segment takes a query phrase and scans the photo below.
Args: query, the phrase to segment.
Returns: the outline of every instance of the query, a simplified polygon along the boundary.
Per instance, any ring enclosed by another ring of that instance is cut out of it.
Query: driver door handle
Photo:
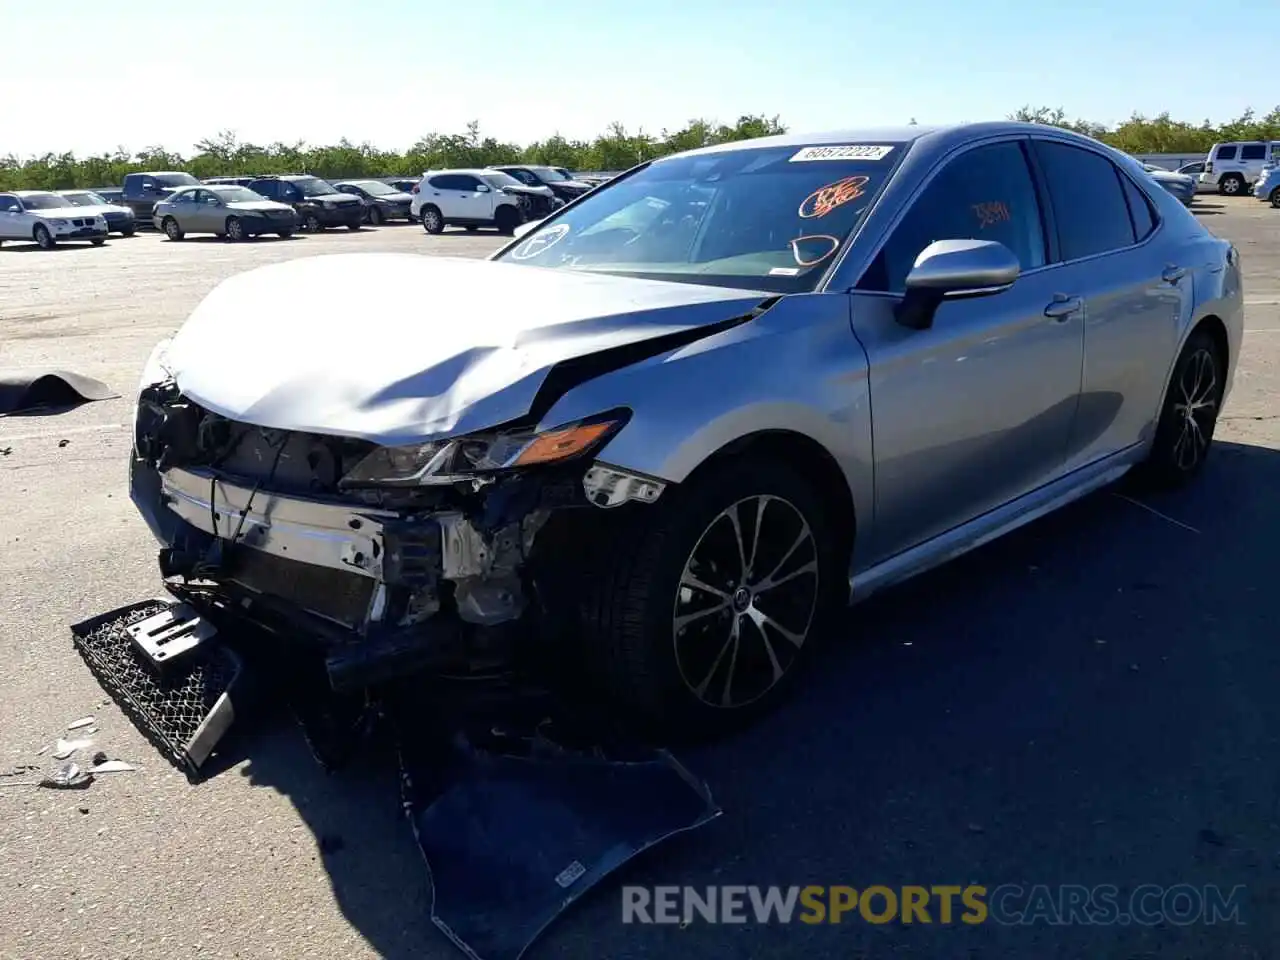
[[[1064,322],[1083,308],[1083,300],[1079,297],[1075,297],[1064,294],[1055,294],[1053,300],[1044,310],[1044,315],[1059,322]]]

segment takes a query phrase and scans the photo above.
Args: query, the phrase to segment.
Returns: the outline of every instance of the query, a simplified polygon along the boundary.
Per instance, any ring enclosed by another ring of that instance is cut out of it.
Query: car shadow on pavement
[[[1219,440],[1200,481],[1184,491],[1144,496],[1124,485],[1108,489],[852,609],[789,705],[737,737],[679,753],[726,809],[720,821],[636,859],[573,907],[529,950],[528,957],[834,955],[1049,957],[1161,955],[1262,957],[1280,934],[1280,777],[1275,762],[1280,724],[1280,646],[1275,644],[1274,534],[1280,527],[1280,452]],[[629,925],[621,923],[620,884],[888,886],[1116,884],[1122,898],[1138,884],[1246,886],[1239,924],[1018,925],[989,918],[984,924],[944,923],[935,907],[929,924],[869,923],[854,911],[837,924]],[[299,737],[276,728],[244,741],[244,775],[289,797],[311,830],[343,915],[381,957],[460,956],[430,924],[428,877],[401,810],[391,745],[375,743],[350,768],[329,776],[319,770]]]

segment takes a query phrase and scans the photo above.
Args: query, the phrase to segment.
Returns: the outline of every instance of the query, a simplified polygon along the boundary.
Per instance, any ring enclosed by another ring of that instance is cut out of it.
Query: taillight
[[[1204,172],[1207,173],[1213,173],[1213,165],[1212,161],[1208,161],[1205,165]]]

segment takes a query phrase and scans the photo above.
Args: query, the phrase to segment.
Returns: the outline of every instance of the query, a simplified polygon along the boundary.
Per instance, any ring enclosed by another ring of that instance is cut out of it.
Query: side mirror
[[[912,329],[927,329],[932,326],[934,314],[944,300],[989,296],[1003,292],[1011,287],[1020,274],[1020,264],[1015,254],[1000,242],[967,239],[936,240],[920,253],[905,281],[905,296],[894,314],[898,322]]]
[[[480,184],[475,188],[477,193],[481,193],[490,192],[490,187],[485,184]]]
[[[518,239],[526,235],[535,229],[541,224],[542,220],[535,220],[523,223],[515,227],[513,231],[513,239]]]

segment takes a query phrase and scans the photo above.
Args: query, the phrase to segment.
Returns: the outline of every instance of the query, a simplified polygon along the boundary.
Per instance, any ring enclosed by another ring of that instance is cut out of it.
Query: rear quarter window
[[[1214,158],[1221,161],[1235,160],[1237,149],[1235,145],[1227,145],[1218,147]]]

